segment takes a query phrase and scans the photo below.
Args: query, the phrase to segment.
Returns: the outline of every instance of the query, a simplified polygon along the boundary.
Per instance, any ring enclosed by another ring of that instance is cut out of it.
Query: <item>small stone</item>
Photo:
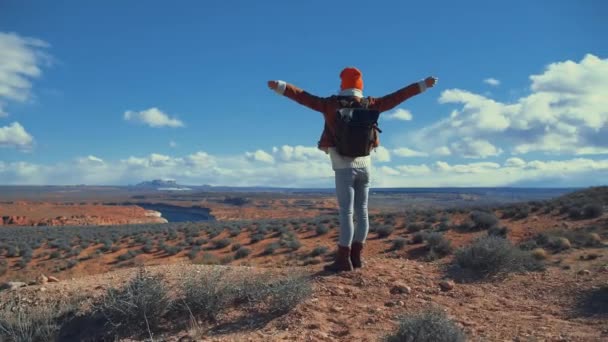
[[[395,283],[395,285],[390,289],[390,293],[393,294],[407,294],[411,293],[411,287],[408,286],[402,283]]]
[[[51,282],[59,282],[59,279],[53,276],[49,276],[47,277],[48,279],[49,284]]]
[[[343,309],[342,307],[338,306],[333,306],[330,308],[330,312],[337,313],[341,312]]]
[[[311,329],[318,329],[320,328],[320,324],[318,323],[311,323],[307,325],[306,328]]]
[[[44,274],[40,274],[36,279],[36,283],[39,285],[43,285],[47,283],[48,283],[48,279]]]
[[[580,275],[582,275],[586,276],[591,274],[592,273],[588,270],[581,270],[577,273]]]
[[[444,280],[439,283],[439,285],[442,291],[448,291],[452,290],[455,286],[455,283],[452,281],[448,280]]]
[[[386,302],[384,305],[387,307],[393,307],[397,304],[395,302],[389,301],[390,302]]]
[[[14,290],[22,287],[26,287],[27,285],[26,283],[22,282],[8,282],[0,285],[0,291],[3,290]]]
[[[39,290],[41,292],[45,292],[46,290],[46,288],[44,287],[40,287]]]

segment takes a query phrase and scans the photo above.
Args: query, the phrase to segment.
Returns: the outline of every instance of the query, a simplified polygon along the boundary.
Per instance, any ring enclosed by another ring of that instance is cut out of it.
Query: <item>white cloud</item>
[[[505,161],[505,167],[521,167],[525,165],[526,164],[525,161],[519,158],[510,158]]]
[[[34,141],[33,137],[17,122],[13,122],[12,124],[8,126],[0,127],[0,147],[14,147],[22,149],[27,149],[31,147]]]
[[[250,152],[246,152],[246,157],[250,160],[254,161],[258,161],[267,163],[272,164],[275,162],[274,157],[270,154],[262,150],[256,150],[258,151],[252,153]]]
[[[463,136],[475,142],[486,142],[473,149],[479,151],[479,157],[499,155],[502,149],[514,154],[524,154],[534,152],[542,152],[562,155],[603,154],[608,151],[608,59],[601,59],[593,55],[587,55],[579,62],[567,61],[550,64],[541,74],[531,76],[530,94],[520,98],[512,103],[503,103],[484,96],[460,89],[450,89],[443,92],[438,101],[443,104],[455,104],[460,107],[453,110],[449,116],[416,132],[407,134],[411,146],[425,152],[433,151],[449,146],[454,155],[461,156],[471,155],[469,148],[464,148],[461,143]]]
[[[147,156],[134,156],[121,160],[110,160],[92,155],[52,165],[35,164],[26,162],[0,162],[0,178],[4,184],[135,184],[144,180],[172,178],[182,184],[193,185],[202,184],[244,186],[307,187],[334,187],[334,175],[329,158],[314,160],[283,160],[266,151],[268,155],[275,157],[275,164],[250,159],[244,154],[218,156],[200,151],[193,154],[184,156],[172,156],[153,153]],[[507,186],[543,184],[554,186],[585,186],[602,184],[608,171],[608,159],[598,160],[583,158],[564,160],[525,160],[521,158],[510,158],[501,162],[450,163],[443,161],[427,164],[374,165],[372,171],[372,187],[379,187]]]
[[[38,78],[41,74],[40,65],[51,60],[46,54],[42,51],[49,46],[43,41],[34,38],[22,37],[14,33],[6,33],[0,32],[0,117],[9,115],[4,108],[7,102],[12,101],[22,102],[26,101],[31,97],[32,79]]]
[[[273,147],[272,151],[272,155],[277,159],[283,161],[304,161],[323,160],[327,160],[327,154],[315,147],[295,146],[284,145],[280,147]]]
[[[397,170],[388,166],[382,166],[377,170],[380,172],[385,175],[390,175],[395,176],[400,174],[401,173]]]
[[[486,78],[485,80],[484,78],[484,83],[485,83],[492,86],[498,86],[500,85],[500,81],[494,78]]]
[[[401,165],[396,167],[397,171],[398,170],[405,175],[421,175],[430,173],[433,171],[425,164],[422,164],[418,165]]]
[[[410,148],[403,147],[401,148],[394,149],[393,148],[392,153],[400,157],[423,157],[428,156],[428,153],[418,151],[410,149]]]
[[[171,148],[175,148],[179,145],[174,141],[170,141],[169,144],[169,145]]]
[[[82,165],[90,165],[88,166],[95,165],[103,165],[105,164],[103,160],[100,158],[90,155],[89,156],[82,158],[77,159],[78,163]]]
[[[391,158],[389,150],[382,146],[379,146],[372,150],[371,155],[372,160],[382,163],[385,162],[390,162]]]
[[[502,150],[496,147],[487,141],[480,139],[476,140],[469,138],[463,138],[461,141],[455,142],[451,144],[451,150],[465,158],[484,158],[492,156],[497,156],[501,154]]]
[[[434,149],[432,153],[435,155],[442,156],[448,156],[452,154],[451,150],[446,146],[442,146]]]
[[[392,111],[381,115],[381,118],[388,120],[396,120],[409,121],[413,119],[413,116],[409,110],[398,108]]]
[[[132,121],[140,123],[147,125],[151,127],[182,127],[184,126],[183,122],[175,118],[171,118],[166,114],[157,108],[152,108],[138,112],[132,111],[126,111],[123,116],[126,121]]]

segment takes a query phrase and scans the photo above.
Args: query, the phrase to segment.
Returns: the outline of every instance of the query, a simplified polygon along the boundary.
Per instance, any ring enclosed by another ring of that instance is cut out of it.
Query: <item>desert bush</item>
[[[194,241],[194,243],[195,245],[200,246],[205,245],[208,241],[207,239],[201,238],[202,239],[198,239]]]
[[[579,313],[587,316],[591,315],[606,316],[608,315],[608,285],[603,285],[586,291],[580,298],[578,304],[578,311]]]
[[[535,248],[532,252],[533,257],[537,259],[538,260],[543,260],[547,259],[548,255],[548,254],[545,249],[541,248]]]
[[[66,305],[52,305],[48,304],[36,305],[27,305],[17,300],[13,300],[13,302],[5,308],[0,311],[0,341],[28,342],[35,341],[55,341],[57,339],[61,325],[60,318],[71,309]],[[11,306],[15,310],[9,310]]]
[[[190,260],[192,260],[196,259],[197,256],[201,249],[199,246],[193,246],[190,251],[189,251],[187,255]]]
[[[595,227],[589,227],[587,228],[573,230],[561,229],[557,229],[546,231],[535,236],[533,239],[526,241],[520,245],[520,248],[525,249],[532,249],[536,247],[542,247],[552,251],[557,252],[571,248],[599,247],[603,246],[598,234],[594,232]]]
[[[198,318],[213,322],[226,310],[233,299],[232,292],[228,290],[228,286],[232,283],[225,280],[225,271],[208,270],[208,272],[192,277],[186,279],[183,288],[183,296],[181,303],[191,314]]]
[[[407,226],[407,230],[409,233],[413,233],[421,231],[424,227],[422,224],[416,223],[412,223]]]
[[[244,258],[251,254],[251,250],[245,247],[240,247],[235,253],[235,259],[239,259]]]
[[[542,264],[532,256],[530,252],[519,249],[515,247],[506,239],[494,236],[484,236],[476,240],[470,245],[457,250],[455,254],[455,263],[461,268],[471,272],[472,277],[481,279],[503,274],[514,272],[536,271],[544,268]]]
[[[211,265],[216,265],[220,264],[220,260],[212,253],[204,252],[200,258],[201,259],[195,259],[194,263],[198,264]]]
[[[474,224],[474,229],[481,230],[489,229],[494,226],[499,222],[495,215],[491,213],[480,211],[474,211],[470,213],[470,217]]]
[[[264,250],[264,254],[266,255],[270,255],[274,253],[279,247],[280,249],[280,244],[275,242],[274,242],[267,245]]]
[[[68,260],[66,264],[66,268],[69,269],[70,269],[76,266],[79,262],[77,259],[70,259],[72,260]]]
[[[164,245],[162,249],[167,255],[172,256],[177,254],[181,252],[182,250],[182,246],[178,245],[174,246]]]
[[[234,243],[236,244],[232,244],[231,247],[231,251],[235,252],[236,251],[242,247],[240,243]]]
[[[316,230],[316,234],[320,236],[321,235],[327,234],[329,232],[329,228],[325,225],[323,224],[319,224],[321,225],[317,225]]]
[[[407,240],[406,239],[402,237],[398,237],[392,241],[392,245],[391,249],[394,250],[399,250],[403,249],[406,245],[407,244]]]
[[[419,244],[423,242],[424,242],[425,235],[429,233],[425,231],[418,231],[412,235],[412,239],[411,242],[413,244]]]
[[[295,239],[289,240],[286,241],[285,245],[289,250],[294,251],[295,251],[301,248],[302,246],[301,242],[296,238]]]
[[[448,255],[452,252],[451,242],[441,233],[434,232],[425,235],[424,238],[426,242],[429,252],[428,259],[433,260],[438,259]]]
[[[397,330],[383,339],[387,342],[400,342],[404,341],[413,342],[462,342],[466,341],[466,337],[464,333],[454,322],[450,320],[444,312],[437,309],[427,309],[427,310],[411,316],[401,318]]]
[[[8,264],[6,260],[0,260],[0,276],[5,275],[8,270]]]
[[[131,251],[128,251],[123,254],[120,255],[116,258],[120,261],[125,261],[133,258],[137,255]]]
[[[600,204],[588,204],[583,207],[582,212],[582,217],[587,219],[591,219],[599,217],[603,215],[603,210],[604,212],[603,206]]]
[[[252,235],[251,234],[250,243],[252,244],[256,243],[260,241],[264,240],[266,234],[259,232]]]
[[[487,230],[487,234],[490,235],[502,237],[507,237],[509,231],[508,227],[504,227],[494,226]]]
[[[378,227],[376,231],[378,235],[379,238],[385,238],[389,236],[393,233],[394,229],[392,226],[385,225],[381,225],[383,226]]]
[[[450,228],[450,226],[449,221],[443,222],[443,221],[439,223],[436,228],[437,231],[442,232],[448,231]]]
[[[268,285],[264,293],[265,301],[266,304],[265,311],[277,315],[285,314],[295,307],[298,304],[309,297],[312,293],[312,286],[309,279],[302,276],[295,275],[291,275],[286,278],[275,281]]]
[[[154,248],[152,244],[151,243],[149,244],[147,243],[141,248],[142,252],[146,253],[150,253],[152,252]]]
[[[110,288],[102,298],[100,303],[96,309],[103,314],[111,331],[119,335],[137,333],[149,332],[159,326],[162,318],[168,311],[171,307],[173,303],[168,294],[168,291],[160,275],[154,275],[144,269],[139,269],[136,275],[123,287],[118,289],[114,288]]]
[[[583,218],[583,214],[581,208],[577,207],[570,207],[568,210],[568,216],[570,219],[577,220]]]
[[[50,258],[52,259],[56,259],[60,257],[61,255],[62,254],[58,251],[56,250],[52,252],[51,251]]]
[[[232,241],[230,239],[226,238],[218,240],[213,240],[212,242],[215,249],[221,249],[226,247],[230,245]]]
[[[325,246],[316,246],[312,251],[310,255],[314,257],[322,255],[324,255],[330,250]]]

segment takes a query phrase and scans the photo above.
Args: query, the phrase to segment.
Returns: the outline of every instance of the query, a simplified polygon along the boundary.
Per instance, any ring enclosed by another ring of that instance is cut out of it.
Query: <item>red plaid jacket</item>
[[[338,101],[338,96],[332,96],[324,98],[313,95],[291,84],[287,83],[283,95],[305,106],[322,113],[325,120],[325,125],[318,144],[319,149],[325,150],[329,147],[335,147],[335,127],[336,111],[340,109]],[[383,97],[368,97],[368,108],[384,112],[392,109],[411,97],[421,93],[420,84],[416,82]],[[374,143],[374,147],[380,146],[378,137]],[[353,97],[359,101],[361,98]]]

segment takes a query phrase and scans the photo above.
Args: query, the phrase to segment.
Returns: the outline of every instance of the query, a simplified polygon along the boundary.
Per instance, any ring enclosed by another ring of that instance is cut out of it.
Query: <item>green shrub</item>
[[[507,237],[509,231],[510,230],[506,227],[492,226],[494,227],[489,228],[487,232],[488,235],[499,236],[505,238]]]
[[[245,247],[240,247],[235,253],[235,259],[239,259],[244,258],[250,255],[251,254],[251,250]]]
[[[529,251],[524,251],[515,247],[506,239],[495,236],[484,236],[476,240],[470,245],[457,250],[455,254],[455,263],[463,269],[470,271],[472,277],[481,279],[512,272],[536,271],[544,268],[542,263],[534,258]]]
[[[411,243],[414,244],[419,244],[423,242],[424,242],[425,235],[429,232],[423,231],[418,231],[412,235],[412,238]]]
[[[377,232],[379,238],[385,238],[389,236],[393,233],[394,229],[392,226],[385,225],[378,227],[379,228],[375,231]]]
[[[428,258],[432,260],[438,259],[448,255],[452,252],[451,242],[445,238],[443,234],[435,232],[431,233],[425,235],[425,238],[429,252]]]
[[[412,223],[407,226],[407,230],[409,233],[413,233],[421,231],[424,227],[422,224],[416,223]]]
[[[270,255],[274,253],[279,247],[280,249],[280,244],[279,244],[275,242],[267,245],[264,250],[264,254],[266,255]]]
[[[235,252],[236,251],[241,248],[241,244],[237,243],[233,244],[231,247],[231,251]]]
[[[310,255],[313,257],[324,255],[327,253],[328,253],[329,249],[325,246],[316,246],[312,251]]]
[[[233,299],[233,293],[228,289],[231,282],[226,280],[224,271],[208,270],[207,272],[188,278],[184,281],[182,304],[189,312],[197,318],[209,321],[215,321],[229,306]]]
[[[253,244],[258,242],[264,240],[265,236],[265,234],[260,232],[257,233],[252,235],[250,239],[250,243]]]
[[[327,234],[329,232],[329,228],[325,225],[324,225],[321,224],[316,227],[316,234],[320,236],[321,235]]]
[[[169,296],[161,276],[152,274],[141,268],[132,280],[129,281],[124,287],[117,289],[113,288],[109,289],[102,299],[98,309],[106,319],[112,331],[119,335],[148,332],[153,330],[158,327],[161,319],[172,306],[172,302]]]
[[[480,211],[473,211],[470,215],[470,217],[475,226],[474,225],[474,229],[481,230],[488,229],[498,224],[499,221],[493,213],[491,213]]]
[[[392,241],[392,245],[391,249],[394,250],[399,250],[403,249],[406,245],[407,244],[407,240],[406,239],[402,237],[398,237]]]
[[[400,342],[404,341],[411,342],[462,342],[466,341],[466,337],[464,333],[454,322],[450,320],[444,312],[437,309],[430,309],[408,317],[401,317],[397,330],[383,339],[387,342]]]
[[[73,311],[73,307],[71,307],[65,303],[44,304],[30,305],[23,303],[18,299],[13,299],[4,303],[6,307],[0,309],[0,341],[13,341],[18,342],[41,341],[53,341],[58,340],[59,333],[61,326],[61,317]]]
[[[230,239],[226,238],[218,240],[213,240],[212,242],[215,249],[221,249],[226,247],[230,245],[232,241]]]
[[[603,210],[604,212],[603,206],[600,204],[589,204],[585,206],[584,206],[582,210],[582,216],[587,219],[591,219],[599,217],[603,215]]]

